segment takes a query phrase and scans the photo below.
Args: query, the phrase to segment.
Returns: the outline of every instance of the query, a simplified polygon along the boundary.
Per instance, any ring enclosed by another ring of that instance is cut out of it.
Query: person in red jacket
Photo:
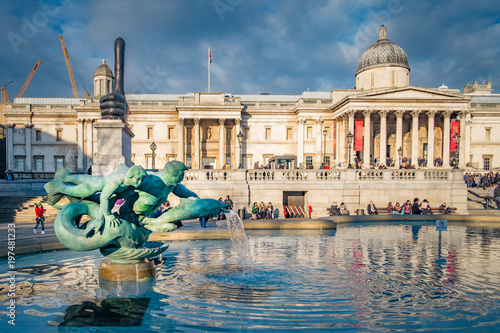
[[[34,233],[37,233],[37,230],[36,230],[39,224],[41,224],[42,232],[40,233],[45,234],[44,229],[44,214],[46,210],[43,207],[41,201],[39,201],[35,204],[36,224],[36,225],[34,229]]]

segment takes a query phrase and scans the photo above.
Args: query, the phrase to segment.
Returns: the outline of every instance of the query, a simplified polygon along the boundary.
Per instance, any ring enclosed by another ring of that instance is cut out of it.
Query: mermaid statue
[[[106,176],[74,175],[62,168],[57,171],[53,180],[44,185],[47,195],[47,203],[60,210],[54,222],[54,229],[59,240],[68,248],[81,251],[100,249],[102,254],[117,263],[134,263],[157,255],[168,249],[167,245],[160,243],[148,248],[146,242],[151,232],[168,232],[178,228],[181,220],[216,216],[221,212],[227,212],[228,205],[214,199],[200,199],[198,195],[181,184],[187,167],[180,161],[172,161],[167,163],[161,172],[147,172],[141,166],[135,165],[131,167],[121,165],[118,170]],[[180,198],[180,204],[156,217],[150,217],[166,201],[170,192]],[[64,196],[69,199],[69,204],[64,205],[58,204]]]

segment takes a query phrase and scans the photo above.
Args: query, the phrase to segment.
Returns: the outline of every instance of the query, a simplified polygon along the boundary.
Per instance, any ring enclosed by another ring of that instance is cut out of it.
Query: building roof
[[[475,104],[486,103],[484,104],[491,103],[500,103],[500,95],[490,95],[486,96],[473,96],[471,102],[471,104]]]
[[[410,71],[407,54],[405,52],[400,46],[395,43],[389,41],[386,37],[386,28],[382,25],[379,32],[379,40],[365,51],[362,55],[358,63],[358,67],[356,73],[356,75],[371,68],[378,67],[382,65],[397,66],[406,68]]]

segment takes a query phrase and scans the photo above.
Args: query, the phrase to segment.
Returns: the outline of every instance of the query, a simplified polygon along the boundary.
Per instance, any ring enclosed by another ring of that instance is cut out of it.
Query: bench
[[[431,212],[432,210],[433,214],[440,215],[449,215],[447,214],[445,214],[439,213],[439,208],[431,208]],[[393,215],[390,213],[386,213],[388,212],[384,209],[383,211],[379,211],[378,214],[379,215]],[[449,214],[456,214],[456,212],[457,208],[453,207],[450,207],[451,211]],[[333,216],[334,215],[330,212],[330,208],[326,208],[326,212],[327,211],[329,216]],[[366,215],[368,215],[367,213]],[[407,213],[406,215],[408,215]]]

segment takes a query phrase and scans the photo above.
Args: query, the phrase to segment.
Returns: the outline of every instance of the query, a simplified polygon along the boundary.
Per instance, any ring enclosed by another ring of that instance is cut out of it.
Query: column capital
[[[347,111],[346,112],[345,114],[349,117],[354,117],[357,112],[357,110],[353,109],[351,109]]]
[[[6,126],[8,128],[14,128],[16,125],[17,124],[11,123],[7,123]]]
[[[200,123],[200,118],[194,118],[193,120],[195,124],[195,125],[199,125]]]
[[[219,117],[218,122],[220,126],[224,126],[225,122],[225,118],[220,118]]]
[[[395,110],[394,113],[397,119],[398,118],[402,118],[405,113],[405,110]]]
[[[305,124],[305,119],[303,118],[299,118],[298,116],[297,121],[299,124]]]
[[[77,121],[78,124],[81,124],[86,120],[82,118],[78,118]]]
[[[24,124],[24,125],[26,129],[30,129],[34,127],[34,125],[32,124]]]
[[[426,113],[429,118],[433,118],[436,115],[437,111],[435,110],[427,110]]]
[[[368,109],[366,110],[365,111],[364,109],[363,114],[365,118],[369,118],[373,112],[372,110]]]
[[[381,119],[382,118],[386,118],[389,112],[389,110],[387,109],[382,109],[378,111],[378,113]]]
[[[419,114],[420,116],[421,110],[417,109],[418,110],[412,110],[410,113],[412,117],[413,118],[417,117],[418,119]]]
[[[445,119],[447,118],[449,119],[452,113],[452,111],[448,109],[446,110],[441,111],[442,114]]]
[[[183,125],[185,120],[184,118],[178,118],[177,121],[179,125]]]
[[[241,118],[235,118],[234,121],[236,125],[240,125],[242,120]]]

